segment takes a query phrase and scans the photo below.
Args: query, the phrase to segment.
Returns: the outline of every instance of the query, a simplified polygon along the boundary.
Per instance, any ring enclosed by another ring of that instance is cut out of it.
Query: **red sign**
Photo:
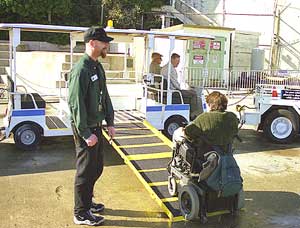
[[[210,49],[215,50],[221,50],[221,42],[219,41],[211,41],[210,44]]]
[[[193,49],[205,49],[206,44],[205,40],[195,40],[197,41],[193,41]]]
[[[204,56],[202,55],[194,55],[193,58],[193,64],[203,64],[204,62]]]

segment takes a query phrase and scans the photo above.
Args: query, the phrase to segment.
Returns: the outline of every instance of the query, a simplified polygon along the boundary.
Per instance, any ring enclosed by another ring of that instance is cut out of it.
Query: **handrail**
[[[201,19],[206,21],[208,24],[209,25],[215,26],[219,26],[219,24],[210,18],[205,15],[204,15],[198,10],[184,1],[182,0],[173,0],[172,6],[177,10],[188,17],[188,18],[196,23],[197,24],[199,24],[195,22],[195,17],[201,17]],[[183,12],[184,8],[186,11],[187,12]]]
[[[28,92],[25,86],[21,85],[17,85],[16,88],[23,88],[24,89],[26,94],[28,93]]]
[[[30,95],[32,99],[35,109],[38,109],[38,107],[34,98],[32,94],[30,93],[26,93],[14,92],[10,92],[10,94],[15,95],[22,95],[22,94],[26,95]]]
[[[147,89],[151,89],[153,92],[153,90],[162,93],[160,94],[171,92],[172,94],[174,93],[178,93],[180,97],[181,103],[184,104],[184,103],[181,91],[179,90],[173,90],[169,89],[171,90],[158,89],[154,87],[149,86],[144,84]],[[161,102],[162,104],[162,99],[160,100]]]
[[[284,47],[288,49],[289,51],[299,59],[300,55],[300,51],[298,50],[290,44],[288,43],[290,42],[288,42],[280,36],[279,38],[281,42],[282,40],[284,44]]]

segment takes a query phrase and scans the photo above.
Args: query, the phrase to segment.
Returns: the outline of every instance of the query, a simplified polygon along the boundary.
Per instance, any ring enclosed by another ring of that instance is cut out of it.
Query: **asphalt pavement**
[[[235,157],[240,167],[244,181],[245,199],[245,208],[238,216],[224,215],[210,217],[206,225],[202,225],[199,221],[170,223],[167,217],[159,206],[152,198],[134,174],[110,145],[106,143],[105,158],[105,168],[102,176],[95,186],[95,192],[96,200],[105,203],[106,208],[102,215],[107,219],[102,227],[170,227],[179,228],[183,227],[230,228],[236,227],[241,228],[289,228],[300,227],[300,137],[296,139],[294,143],[282,145],[268,142],[261,133],[250,129],[242,129],[239,133],[244,142],[235,142]],[[74,147],[72,137],[56,137],[44,139],[36,151],[27,152],[18,150],[15,146],[12,138],[0,142],[0,228],[53,228],[80,227],[72,223],[73,209],[73,185],[75,170]]]

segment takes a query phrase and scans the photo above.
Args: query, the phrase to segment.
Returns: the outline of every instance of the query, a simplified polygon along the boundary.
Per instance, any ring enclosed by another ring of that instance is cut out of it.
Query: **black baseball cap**
[[[104,29],[99,27],[90,27],[84,34],[84,42],[87,43],[91,40],[98,40],[103,42],[107,42],[107,43],[113,40],[113,38],[108,36],[107,35]]]

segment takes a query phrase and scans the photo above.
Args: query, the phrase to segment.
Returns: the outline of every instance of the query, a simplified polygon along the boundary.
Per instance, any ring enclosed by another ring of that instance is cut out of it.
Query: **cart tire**
[[[198,194],[194,187],[190,185],[187,185],[183,186],[179,194],[179,202],[180,210],[183,216],[186,220],[194,220],[198,218],[199,218],[200,203]]]
[[[178,187],[176,181],[176,180],[173,176],[169,176],[168,179],[168,188],[169,194],[173,197],[177,196],[178,194]]]
[[[20,149],[28,151],[33,150],[35,150],[41,139],[41,134],[37,126],[30,124],[25,124],[20,126],[15,130],[14,135],[14,139],[16,146]]]
[[[172,139],[172,137],[174,133],[174,131],[180,127],[181,127],[185,126],[187,122],[186,119],[181,116],[177,115],[179,116],[174,116],[170,118],[166,121],[164,125],[164,129],[163,131],[164,135],[170,139]]]
[[[299,122],[296,121],[296,116],[291,111],[283,109],[279,109],[277,110],[273,110],[266,118],[264,122],[263,129],[265,135],[269,140],[274,142],[277,143],[290,143],[295,137],[298,134],[299,130]]]

